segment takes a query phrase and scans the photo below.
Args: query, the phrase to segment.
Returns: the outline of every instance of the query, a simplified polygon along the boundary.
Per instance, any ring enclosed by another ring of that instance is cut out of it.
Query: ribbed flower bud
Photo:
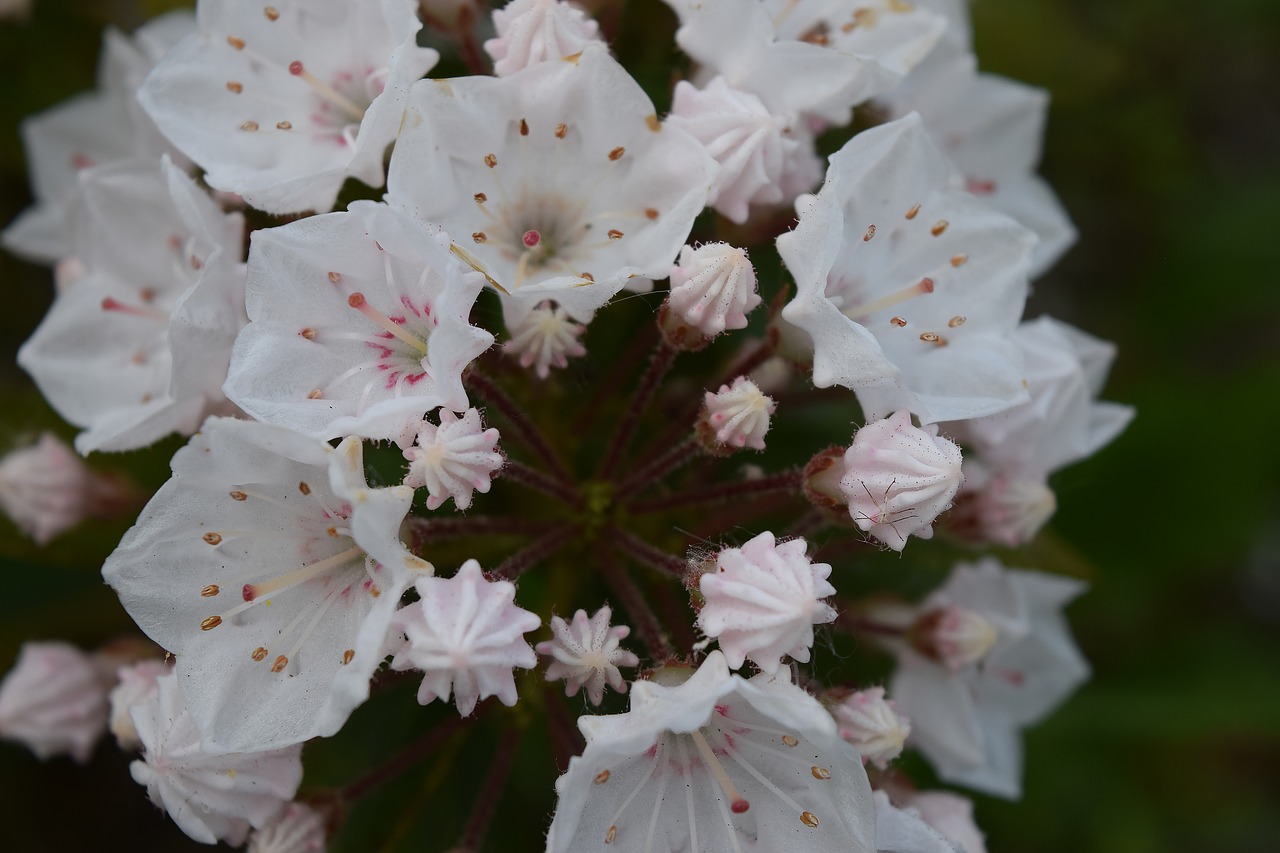
[[[840,736],[857,749],[865,762],[870,762],[883,769],[888,763],[900,755],[911,729],[910,721],[895,710],[893,702],[885,699],[885,690],[879,686],[855,692],[831,709],[837,723]]]
[[[716,393],[706,392],[704,405],[696,426],[697,437],[708,451],[717,455],[728,455],[738,449],[749,447],[758,450],[764,450],[764,437],[769,428],[771,416],[776,408],[776,403],[769,397],[763,394],[755,384],[744,377],[739,377],[730,385],[723,385]]]
[[[745,251],[722,242],[706,244],[696,248],[687,245],[682,249],[678,264],[670,274],[671,292],[668,298],[669,311],[663,330],[670,332],[669,326],[684,324],[697,330],[703,337],[712,338],[727,330],[740,329],[747,327],[746,314],[759,305],[762,298],[756,293],[756,275]]]

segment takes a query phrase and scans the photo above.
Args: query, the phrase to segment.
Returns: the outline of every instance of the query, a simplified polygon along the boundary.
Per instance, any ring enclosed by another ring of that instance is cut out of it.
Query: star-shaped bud
[[[132,709],[133,722],[144,749],[143,758],[132,763],[130,769],[134,780],[145,787],[152,802],[167,812],[181,830],[193,839],[210,845],[222,841],[236,847],[243,843],[251,827],[263,827],[294,795],[302,777],[301,745],[264,752],[208,754],[204,749],[199,728],[178,687],[178,674],[161,676],[153,700]]]
[[[960,449],[952,442],[938,435],[937,425],[914,427],[909,411],[899,411],[892,416],[869,424],[857,431],[844,459],[844,471],[838,487],[847,500],[850,516],[861,529],[894,550],[902,551],[909,536],[927,539],[933,536],[932,522],[950,506],[962,482],[962,459]]]
[[[0,683],[0,737],[22,743],[43,760],[56,755],[68,754],[81,763],[88,761],[95,745],[106,729],[108,716],[107,692],[108,684],[92,658],[69,644],[57,642],[27,642],[21,647],[17,662]]]
[[[837,592],[828,581],[831,565],[812,562],[806,555],[807,544],[801,537],[777,544],[773,534],[765,531],[738,548],[726,548],[717,555],[715,570],[701,576],[699,588],[705,602],[696,622],[704,633],[717,639],[731,669],[738,669],[748,658],[769,675],[776,673],[785,655],[806,663],[810,658],[814,625],[835,621],[837,611],[821,600]]]
[[[670,309],[677,318],[695,329],[705,338],[712,338],[727,330],[740,329],[747,327],[746,314],[759,305],[761,300],[756,291],[756,275],[745,251],[725,243],[709,243],[699,247],[685,246],[681,251],[678,264],[671,272],[671,291],[667,301]]]
[[[545,301],[526,313],[517,310],[512,313],[520,318],[511,320],[509,326],[510,338],[503,346],[503,351],[516,356],[521,367],[528,368],[532,366],[540,380],[549,377],[551,367],[565,368],[569,358],[585,355],[587,351],[579,339],[587,327],[572,320],[565,309],[549,301]]]
[[[484,42],[484,49],[494,61],[495,75],[506,76],[538,63],[562,59],[581,52],[588,44],[600,42],[597,23],[578,7],[562,0],[514,0],[492,13],[497,36]]]
[[[847,695],[831,709],[839,728],[840,736],[857,749],[864,761],[870,762],[882,769],[901,754],[911,728],[909,720],[897,712],[892,701],[886,699],[884,688],[873,687]]]
[[[513,669],[536,667],[537,656],[522,635],[541,626],[540,617],[514,604],[515,586],[507,581],[487,582],[476,560],[468,560],[453,578],[422,577],[415,586],[420,600],[399,610],[392,622],[392,631],[403,634],[406,640],[391,662],[392,670],[420,670],[425,674],[416,698],[424,705],[438,698],[448,701],[451,695],[461,716],[470,715],[479,700],[494,695],[505,705],[512,706],[518,701]]]
[[[438,61],[438,52],[415,44],[421,25],[412,0],[354,4],[346,0],[276,0],[271,6],[247,0],[203,0],[198,13],[199,31],[180,42],[148,77],[138,97],[157,126],[182,151],[204,169],[209,186],[243,196],[253,206],[274,214],[331,210],[343,182],[349,175],[373,187],[382,185],[384,154],[401,127],[407,90]]]
[[[292,802],[261,828],[250,833],[246,853],[322,853],[326,848],[326,832],[324,815],[304,803]]]
[[[706,392],[702,411],[697,424],[698,437],[712,453],[722,454],[746,447],[764,450],[764,438],[769,428],[771,416],[776,409],[776,402],[761,392],[755,383],[744,377],[737,377],[731,385],[722,385],[718,392]]]
[[[438,508],[451,497],[457,508],[463,511],[471,506],[473,492],[488,493],[492,476],[504,463],[503,455],[495,450],[499,435],[497,428],[484,429],[478,409],[470,408],[460,417],[448,409],[440,409],[438,426],[424,422],[417,436],[417,445],[404,450],[404,456],[411,463],[403,484],[413,487],[426,487],[429,493],[427,508],[433,510]]]
[[[566,683],[566,696],[573,696],[584,687],[591,703],[598,706],[602,701],[606,683],[621,694],[628,688],[618,668],[638,666],[637,655],[620,647],[620,641],[631,633],[628,625],[610,626],[611,610],[606,604],[589,618],[584,610],[578,610],[570,623],[555,615],[550,619],[554,639],[540,643],[535,647],[538,654],[554,658],[547,668],[546,677],[548,681],[564,679]]]

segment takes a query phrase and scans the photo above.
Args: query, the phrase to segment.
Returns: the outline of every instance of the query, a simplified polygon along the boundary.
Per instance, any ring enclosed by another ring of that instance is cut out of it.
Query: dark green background
[[[1072,623],[1097,675],[1059,714],[1027,735],[1026,797],[1015,805],[978,797],[978,816],[994,851],[1262,851],[1275,850],[1280,833],[1280,453],[1275,437],[1280,387],[1280,250],[1280,5],[1272,0],[979,0],[973,5],[981,67],[1049,88],[1054,96],[1043,167],[1082,232],[1078,246],[1037,286],[1030,313],[1049,312],[1121,345],[1107,397],[1137,406],[1138,419],[1114,445],[1056,479],[1061,508],[1040,554],[1092,577],[1094,590],[1071,609]],[[20,748],[0,744],[0,839],[7,850],[180,850],[189,846],[145,801],[117,750],[102,747],[87,769],[59,759],[42,765]],[[131,26],[171,3],[121,0],[37,0],[33,21],[0,24],[0,62],[7,85],[0,103],[0,222],[8,222],[29,200],[17,127],[22,117],[92,86],[101,25]],[[129,622],[95,571],[126,525],[96,524],[38,551],[0,519],[0,672],[25,638],[65,638],[89,647],[127,629]],[[470,800],[453,789],[474,786],[487,767],[487,745],[468,742],[456,756],[457,777],[441,777],[428,766],[389,786],[353,812],[342,850],[443,850],[455,839]],[[52,291],[47,271],[0,256],[0,447],[58,422],[13,363],[13,354],[44,313]],[[357,713],[341,738],[308,752],[308,786],[347,782],[440,714],[416,705],[408,685]],[[514,787],[502,800],[486,851],[536,849],[550,793]],[[162,483],[175,440],[156,449],[93,463],[125,466],[151,485]],[[633,0],[624,14],[627,27],[646,24],[655,40],[671,32],[673,18],[657,0]],[[545,780],[548,753],[530,737],[518,755],[517,773]],[[624,57],[667,54],[620,43]]]

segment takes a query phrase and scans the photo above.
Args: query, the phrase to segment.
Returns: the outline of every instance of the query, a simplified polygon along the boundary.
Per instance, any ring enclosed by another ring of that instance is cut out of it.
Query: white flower
[[[844,458],[844,472],[838,485],[847,502],[850,515],[859,527],[894,550],[903,551],[908,535],[926,539],[933,537],[932,522],[949,507],[962,482],[962,461],[960,449],[952,442],[940,436],[936,425],[919,428],[912,424],[910,413],[904,410],[860,428]]]
[[[817,196],[802,197],[797,203],[800,225],[777,240],[778,249],[797,284],[797,297],[783,309],[783,318],[804,330],[813,341],[813,382],[821,387],[839,384],[856,390],[869,421],[906,408],[926,422],[989,415],[1026,400],[1018,349],[1008,338],[1021,313],[1027,290],[1026,275],[1034,235],[968,193],[951,187],[951,166],[929,139],[917,115],[861,132],[832,157],[825,184]]]
[[[895,787],[891,798],[902,809],[910,812],[938,831],[963,853],[987,853],[984,835],[973,819],[973,802],[949,791],[933,790],[922,791],[906,790],[899,791]]]
[[[686,81],[679,81],[675,87],[672,111],[667,124],[687,131],[701,142],[720,166],[707,203],[735,223],[746,222],[751,205],[779,204],[790,200],[784,188],[783,175],[801,161],[812,139],[796,131],[797,121],[772,114],[754,94],[733,89],[722,77],[715,77],[701,91]]]
[[[716,571],[702,575],[699,588],[706,603],[699,612],[697,624],[709,637],[716,637],[731,669],[739,669],[748,658],[769,675],[776,673],[785,655],[803,662],[808,661],[813,640],[813,625],[834,622],[836,611],[821,600],[837,592],[827,580],[832,566],[813,562],[806,556],[806,540],[798,538],[777,544],[772,533],[764,531],[738,548],[723,549],[716,557]]]
[[[88,517],[113,517],[131,504],[130,490],[122,480],[95,473],[63,442],[50,432],[44,432],[34,444],[12,450],[0,459],[0,511],[11,518],[17,527],[39,545],[43,545]]]
[[[483,429],[478,409],[470,408],[460,417],[448,409],[441,409],[439,415],[440,424],[423,423],[417,435],[417,445],[406,449],[403,456],[411,463],[403,484],[413,487],[426,487],[429,492],[427,509],[438,509],[447,499],[452,498],[457,509],[464,510],[470,507],[474,491],[488,493],[491,483],[491,477],[504,463],[503,455],[495,450],[499,435],[496,428]]]
[[[165,660],[146,659],[119,669],[117,685],[109,692],[110,713],[109,727],[121,749],[132,750],[142,746],[132,720],[131,711],[134,706],[153,700],[158,690],[157,682],[160,676],[172,670]]]
[[[512,669],[536,667],[537,656],[522,635],[541,626],[538,616],[514,604],[515,586],[507,581],[487,582],[476,560],[467,560],[453,578],[420,578],[415,585],[421,599],[397,612],[391,630],[405,634],[407,641],[391,661],[392,670],[420,669],[425,675],[416,697],[424,705],[439,697],[447,702],[451,694],[462,717],[470,714],[480,699],[496,695],[504,705],[513,706],[518,698]]]
[[[761,299],[756,290],[756,275],[745,251],[725,243],[709,243],[696,248],[686,245],[681,251],[678,264],[671,272],[671,290],[667,303],[679,318],[709,339],[727,330],[740,329],[747,327],[746,314],[759,305]]]
[[[244,322],[243,271],[240,262],[243,220],[239,214],[226,214],[180,170],[166,160],[147,164],[128,162],[93,169],[81,175],[82,217],[74,248],[86,274],[60,292],[40,326],[19,351],[19,364],[30,373],[49,402],[64,418],[85,430],[75,439],[78,451],[135,449],[147,445],[174,431],[190,435],[208,414],[230,410],[222,392],[232,341]]]
[[[511,313],[520,319],[509,320],[510,339],[503,344],[503,350],[516,356],[521,367],[527,368],[533,366],[536,374],[541,380],[549,377],[550,367],[565,368],[568,358],[586,355],[586,350],[579,340],[587,327],[572,321],[565,309],[546,300],[527,313],[518,308]],[[511,303],[504,300],[504,307]]]
[[[875,790],[874,797],[876,812],[876,836],[878,853],[957,853],[956,849],[947,838],[911,810],[897,809],[890,801],[888,794],[881,790]]]
[[[134,780],[145,787],[152,802],[166,811],[182,831],[195,840],[211,845],[221,840],[235,847],[243,843],[250,828],[264,826],[294,794],[302,778],[301,746],[255,753],[209,754],[202,748],[200,732],[189,708],[185,705],[176,674],[158,678],[156,695],[150,702],[132,708],[133,723],[145,749],[141,760],[134,761],[130,768]]]
[[[197,8],[199,31],[180,42],[150,75],[137,96],[158,127],[181,150],[204,169],[210,187],[242,195],[250,204],[271,213],[331,210],[343,181],[350,175],[371,186],[382,185],[384,152],[400,129],[408,88],[438,61],[438,53],[415,43],[421,25],[412,0],[353,3],[348,0],[278,0],[267,7],[257,0],[202,0]]]
[[[578,719],[588,744],[556,784],[559,799],[547,844],[547,853],[574,853],[606,845],[623,853],[663,850],[696,850],[705,853],[738,853],[745,850],[776,851],[795,848],[814,853],[871,853],[875,851],[874,808],[866,775],[856,752],[837,737],[834,721],[811,696],[790,683],[759,676],[748,681],[730,673],[722,654],[716,651],[682,684],[679,671],[660,670],[653,680],[633,684],[630,713]]]
[[[447,238],[425,233],[407,217],[380,204],[358,201],[347,211],[309,218],[254,233],[246,283],[249,322],[236,341],[226,386],[227,395],[253,416],[326,439],[351,435],[410,443],[425,414],[441,404],[462,412],[469,405],[460,376],[467,365],[492,344],[493,335],[469,324],[469,315],[484,282],[480,275],[466,271],[446,250]]]
[[[291,802],[265,825],[250,834],[246,853],[323,853],[326,849],[326,836],[324,816],[311,807],[299,802]]]
[[[177,655],[177,677],[210,749],[243,750],[272,748],[335,733],[368,694],[370,676],[381,661],[390,618],[412,577],[430,571],[431,566],[407,552],[397,534],[414,496],[410,487],[370,488],[365,484],[362,446],[350,438],[337,447],[278,427],[247,421],[211,419],[173,461],[174,478],[161,488],[104,567],[103,574],[139,626],[160,645]]]
[[[695,139],[658,121],[649,98],[602,46],[589,46],[570,60],[539,63],[507,78],[473,77],[423,82],[414,87],[405,124],[390,163],[387,202],[446,229],[454,241],[453,250],[527,311],[552,298],[578,321],[585,321],[634,277],[664,278],[704,204],[716,167]],[[522,320],[505,306],[509,326]]]
[[[885,700],[885,690],[880,687],[874,687],[855,692],[844,698],[831,709],[838,726],[840,736],[857,749],[863,759],[882,769],[891,761],[900,755],[911,729],[910,721],[896,711],[893,701]]]
[[[497,36],[484,42],[484,49],[494,61],[494,73],[499,76],[508,76],[536,63],[561,59],[581,52],[588,44],[600,42],[597,23],[581,9],[569,3],[558,0],[512,0],[505,7],[493,11],[492,16]]]
[[[731,385],[722,385],[718,392],[705,392],[704,405],[698,424],[700,435],[711,448],[731,449],[747,447],[764,450],[764,437],[769,429],[770,417],[776,409],[776,403],[769,397],[763,394],[753,382],[744,377],[737,377]],[[702,436],[703,431],[710,435]]]
[[[1060,609],[1084,589],[1080,582],[1035,572],[1005,569],[998,561],[989,558],[974,564],[958,564],[946,584],[920,604],[916,611],[925,628],[959,612],[978,633],[957,624],[955,638],[970,638],[956,650],[974,659],[974,651],[986,646],[979,663],[964,664],[962,658],[938,660],[906,645],[896,646],[900,664],[888,687],[898,707],[912,719],[911,742],[925,753],[943,779],[1010,799],[1020,795],[1022,764],[1020,730],[1042,719],[1085,679],[1090,671],[1071,638]],[[927,638],[920,649],[936,655]],[[909,633],[929,633],[918,626]]]
[[[176,155],[137,103],[135,92],[153,65],[174,44],[195,28],[194,18],[189,11],[177,11],[150,20],[129,37],[110,27],[105,31],[98,73],[98,88],[24,120],[21,130],[36,202],[3,231],[3,247],[26,258],[47,263],[56,262],[72,252],[73,222],[78,203],[78,173],[90,168],[130,160],[149,163],[167,152]]]
[[[892,88],[934,47],[946,24],[937,14],[894,0],[864,0],[858,3],[800,3],[784,0],[667,0],[680,17],[681,25],[675,37],[682,50],[716,74],[723,75],[734,88],[756,94],[772,112],[811,112],[839,125],[849,122],[851,107]]]
[[[0,683],[0,737],[22,743],[43,760],[56,755],[68,754],[81,763],[88,761],[95,745],[106,729],[108,714],[106,695],[108,687],[93,660],[74,646],[59,642],[27,642],[22,645],[16,663]]]
[[[610,626],[612,611],[606,604],[589,618],[584,610],[578,610],[570,623],[557,616],[551,617],[552,640],[539,643],[535,648],[539,654],[554,658],[547,668],[546,677],[548,681],[564,679],[566,683],[566,696],[572,696],[585,686],[587,695],[592,704],[598,706],[602,701],[606,682],[616,691],[625,693],[627,688],[618,667],[637,667],[639,660],[636,655],[620,647],[620,641],[631,633],[628,625]]]

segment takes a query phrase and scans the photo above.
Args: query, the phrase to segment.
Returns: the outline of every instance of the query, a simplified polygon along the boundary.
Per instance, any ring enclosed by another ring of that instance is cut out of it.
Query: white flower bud
[[[704,445],[713,452],[722,453],[749,446],[757,450],[764,450],[764,437],[768,430],[776,405],[772,398],[764,395],[754,383],[744,377],[739,377],[730,385],[723,385],[717,393],[706,392],[704,406],[698,424],[698,434]]]
[[[681,252],[678,266],[671,272],[671,291],[668,301],[671,308],[680,319],[699,330],[708,339],[728,330],[745,328],[747,324],[746,314],[759,305],[761,299],[756,292],[756,276],[745,251],[725,243],[711,243],[696,248],[686,245]]]
[[[897,713],[893,702],[885,699],[885,690],[880,687],[873,687],[850,695],[832,709],[841,737],[855,747],[865,760],[883,769],[891,761],[900,755],[911,729],[910,722],[906,717]]]
[[[470,508],[474,492],[488,493],[491,485],[491,476],[503,463],[503,456],[494,449],[499,436],[497,428],[483,429],[478,409],[467,409],[461,418],[447,409],[440,410],[440,426],[425,423],[418,435],[417,445],[404,451],[404,457],[410,461],[409,472],[404,481],[407,486],[428,488],[427,508],[435,510],[451,497],[459,510]]]

